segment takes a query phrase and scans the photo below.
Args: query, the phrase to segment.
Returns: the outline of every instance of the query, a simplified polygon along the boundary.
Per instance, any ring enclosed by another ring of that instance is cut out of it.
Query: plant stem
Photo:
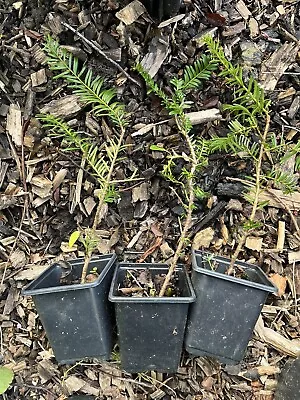
[[[187,143],[190,152],[191,164],[190,173],[187,179],[188,199],[187,213],[183,229],[182,229],[177,248],[166,276],[161,289],[159,293],[159,297],[163,297],[173,275],[179,258],[182,250],[184,248],[185,242],[192,218],[192,214],[195,196],[194,193],[194,187],[193,182],[198,162],[193,145],[187,131],[183,129],[179,118],[176,116],[175,118],[177,126],[184,137]]]
[[[120,134],[114,154],[107,176],[100,195],[98,204],[94,218],[92,228],[92,233],[94,236],[104,204],[107,191],[111,183],[111,179],[116,161],[117,161],[119,151],[122,145],[123,139],[124,139],[125,131],[124,127],[120,126]],[[87,273],[89,264],[90,263],[93,251],[88,251],[85,256],[84,265],[82,270],[81,281],[82,284],[85,283]]]
[[[261,141],[260,150],[258,160],[256,164],[256,175],[255,196],[251,214],[249,218],[250,221],[253,221],[255,217],[258,205],[259,200],[260,186],[261,166],[265,148],[265,144],[270,125],[270,115],[266,113],[266,123],[263,135],[262,134]],[[231,275],[234,270],[234,265],[242,248],[245,243],[247,238],[251,231],[252,230],[244,230],[243,236],[242,236],[234,253],[231,259],[230,265],[226,272],[227,275]]]

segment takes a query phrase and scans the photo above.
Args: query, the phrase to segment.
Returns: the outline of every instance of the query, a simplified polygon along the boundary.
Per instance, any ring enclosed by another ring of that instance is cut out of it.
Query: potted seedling
[[[176,372],[179,365],[189,305],[195,300],[195,295],[186,271],[183,266],[178,266],[165,296],[158,297],[158,292],[168,271],[168,266],[164,264],[146,263],[136,264],[120,263],[115,272],[112,282],[109,298],[115,305],[122,368],[132,373],[154,370],[161,372]]]
[[[248,263],[236,261],[234,265],[235,276],[226,274],[229,268],[231,260],[227,258],[200,251],[194,251],[192,255],[192,282],[197,298],[190,310],[185,341],[186,350],[191,354],[197,356],[210,356],[216,358],[223,363],[234,364],[242,360],[256,322],[268,295],[277,290],[259,267]]]
[[[60,47],[58,42],[48,36],[45,46],[50,69],[59,73],[56,77],[63,78],[85,106],[91,105],[95,117],[108,116],[112,121],[116,129],[113,137],[100,149],[87,138],[75,131],[64,121],[52,115],[42,115],[38,117],[53,135],[62,139],[69,149],[80,151],[94,173],[100,187],[98,204],[92,227],[73,232],[69,243],[71,248],[78,239],[83,243],[85,250],[85,257],[67,262],[55,263],[40,276],[26,287],[23,293],[32,296],[37,310],[58,363],[70,363],[86,357],[92,357],[109,359],[112,345],[113,309],[108,301],[108,293],[114,268],[116,264],[116,255],[92,256],[99,242],[96,231],[105,203],[113,201],[116,196],[114,188],[113,172],[123,145],[125,130],[128,121],[123,105],[115,101],[115,89],[103,89],[103,80],[99,77],[94,77],[92,72],[84,67],[80,67],[77,59]]]
[[[186,94],[191,90],[200,86],[203,80],[207,80],[216,66],[208,57],[204,56],[192,65],[185,68],[182,79],[175,78],[171,80],[173,93],[170,97],[158,86],[141,65],[137,65],[136,69],[143,77],[150,91],[159,96],[163,105],[175,120],[177,128],[187,148],[187,154],[180,155],[167,152],[165,149],[152,146],[154,150],[165,151],[167,155],[167,162],[163,170],[163,175],[168,179],[179,184],[184,195],[185,213],[185,220],[175,253],[170,266],[159,264],[120,264],[115,271],[110,291],[109,298],[115,304],[116,318],[119,338],[121,365],[127,372],[139,372],[147,370],[156,370],[162,372],[176,372],[180,359],[189,304],[195,300],[194,292],[192,288],[185,268],[177,264],[184,247],[188,242],[187,235],[191,222],[191,218],[194,205],[194,184],[195,174],[207,162],[203,140],[195,141],[190,134],[192,126],[190,121],[185,114],[185,110],[190,107],[190,103],[186,98]],[[175,161],[182,158],[186,161],[186,167],[183,171],[179,182],[172,173]]]
[[[234,87],[236,95],[233,100],[233,104],[224,106],[236,118],[231,122],[229,132],[226,137],[213,137],[208,144],[209,152],[224,151],[247,156],[253,164],[255,169],[255,181],[251,196],[252,210],[249,220],[245,224],[237,247],[231,260],[223,257],[195,250],[192,255],[192,264],[193,270],[192,281],[196,294],[196,301],[192,306],[189,315],[185,340],[185,346],[188,352],[196,356],[212,356],[227,364],[235,364],[242,360],[254,327],[268,294],[277,291],[276,287],[270,282],[264,272],[257,266],[236,260],[249,234],[260,225],[255,219],[257,207],[262,205],[258,201],[262,183],[267,181],[270,185],[270,176],[276,177],[273,173],[263,177],[262,168],[262,162],[265,152],[270,149],[268,133],[270,121],[269,110],[270,101],[265,99],[263,90],[254,79],[250,78],[249,84],[245,85],[243,78],[243,72],[240,66],[233,66],[226,58],[222,49],[218,43],[208,37],[204,39],[213,59],[222,65],[222,74],[228,85]],[[256,134],[260,141],[252,143],[249,137],[250,132]],[[283,176],[277,175],[277,185],[284,182]],[[286,179],[287,185],[291,183],[290,179]],[[264,125],[263,131],[259,128]]]

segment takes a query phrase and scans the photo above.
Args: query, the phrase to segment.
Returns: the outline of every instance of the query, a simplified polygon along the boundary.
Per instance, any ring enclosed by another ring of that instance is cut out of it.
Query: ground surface
[[[245,360],[237,366],[224,366],[210,359],[184,357],[178,374],[170,376],[144,374],[131,376],[118,370],[117,362],[109,364],[86,363],[72,368],[58,366],[49,349],[46,337],[31,300],[19,294],[24,285],[57,258],[77,256],[82,249],[70,253],[67,244],[70,235],[78,226],[89,226],[97,203],[94,194],[97,184],[79,155],[61,151],[59,141],[51,141],[34,117],[40,110],[53,110],[53,102],[70,94],[62,81],[53,81],[41,50],[44,35],[49,32],[64,45],[72,46],[72,52],[107,79],[107,83],[118,87],[118,95],[132,115],[126,140],[128,156],[118,169],[119,179],[137,169],[140,180],[120,187],[120,202],[110,206],[100,228],[101,242],[99,253],[115,251],[127,260],[168,261],[173,253],[180,230],[180,216],[183,210],[176,190],[159,175],[165,155],[149,148],[153,144],[184,151],[173,123],[169,121],[140,131],[145,125],[169,119],[156,97],[147,97],[145,88],[123,78],[120,72],[62,23],[66,22],[90,40],[96,40],[109,57],[115,60],[135,79],[141,80],[131,69],[136,59],[149,55],[152,66],[158,69],[156,76],[168,91],[168,81],[200,55],[203,49],[198,39],[206,31],[212,31],[225,47],[226,55],[244,65],[244,71],[260,80],[268,90],[272,103],[271,128],[279,139],[283,135],[297,142],[299,133],[299,10],[298,1],[274,2],[263,0],[254,2],[218,1],[212,2],[186,1],[180,10],[180,17],[158,28],[145,13],[134,17],[131,24],[126,25],[115,14],[128,3],[113,1],[47,1],[15,2],[11,0],[0,2],[1,55],[0,60],[0,211],[0,269],[2,277],[0,296],[0,361],[14,369],[15,377],[5,399],[64,399],[73,394],[88,394],[104,399],[210,399],[249,399],[272,400],[281,370],[286,363],[299,352],[299,317],[296,299],[300,292],[299,250],[298,225],[299,196],[274,202],[256,217],[265,223],[239,257],[257,263],[281,286],[280,296],[270,296],[262,314],[263,319],[250,342]],[[236,228],[243,219],[249,217],[251,208],[242,197],[241,178],[253,174],[252,165],[226,154],[212,158],[207,169],[198,177],[197,184],[211,195],[209,200],[199,202],[194,213],[191,238],[196,248],[204,247],[221,254],[231,255],[236,244]],[[67,107],[58,106],[60,114],[96,141],[101,142],[111,131],[105,120],[95,120],[91,112],[70,97]],[[193,111],[219,107],[226,99],[226,87],[217,79],[213,79],[193,96]],[[194,135],[212,135],[217,128],[217,123],[209,122],[195,126]],[[278,221],[285,222],[284,251],[279,251],[277,244]],[[13,120],[12,126],[6,127],[9,114]],[[189,256],[183,256],[182,261],[189,261]],[[226,124],[219,126],[226,132]],[[294,165],[287,167],[294,172]]]

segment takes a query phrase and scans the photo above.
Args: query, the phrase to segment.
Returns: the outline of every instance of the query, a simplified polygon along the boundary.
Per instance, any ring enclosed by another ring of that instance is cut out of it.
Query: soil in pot
[[[125,276],[123,281],[118,290],[121,296],[134,297],[156,297],[159,293],[165,279],[166,273],[153,275],[153,271],[148,268],[145,269],[128,269]],[[168,297],[182,297],[182,288],[180,287],[178,270],[176,271],[169,284],[165,296]]]
[[[66,269],[59,264],[53,264],[23,290],[23,295],[31,295],[57,361],[61,364],[70,364],[85,358],[94,358],[109,359],[111,351],[114,321],[114,310],[108,300],[108,293],[116,261],[116,255],[95,256],[91,261],[89,267],[89,273],[97,270],[98,278],[92,282],[83,284],[72,284],[61,283],[62,277],[70,282],[77,281],[80,277],[84,261],[83,258],[70,261],[71,269],[66,276]]]
[[[176,288],[181,293],[180,297],[165,297],[147,296],[143,293],[138,291],[129,295],[119,290],[124,288],[124,282],[129,278],[130,274],[135,277],[144,275],[145,286],[157,279],[161,280],[168,270],[167,266],[163,264],[125,264],[120,264],[114,275],[110,291],[109,298],[115,305],[120,351],[121,362],[122,368],[131,373],[153,370],[161,372],[176,372],[180,361],[185,328],[189,304],[194,301],[195,295],[185,269],[181,266],[177,268]]]
[[[237,262],[239,274],[243,270],[242,277],[225,275],[225,272],[230,264],[230,260],[224,257],[214,256],[211,260],[217,268],[212,271],[211,264],[207,261],[208,253],[195,251],[192,258],[193,266],[192,282],[196,293],[196,301],[191,307],[187,327],[185,342],[186,350],[191,354],[197,356],[212,356],[225,363],[235,364],[241,361],[264,303],[269,293],[277,290],[275,286],[271,283],[261,269],[249,263]]]

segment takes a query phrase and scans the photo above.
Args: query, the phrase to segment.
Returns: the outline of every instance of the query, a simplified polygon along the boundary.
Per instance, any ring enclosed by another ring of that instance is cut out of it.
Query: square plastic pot
[[[155,19],[159,20],[159,21],[166,18],[169,18],[177,14],[179,10],[182,3],[182,0],[143,0],[143,2],[147,10],[151,16]]]
[[[192,258],[192,282],[196,295],[196,300],[191,307],[187,325],[187,331],[185,339],[185,348],[191,354],[197,356],[209,356],[214,357],[223,363],[232,364],[238,363],[242,360],[255,325],[269,292],[276,292],[277,288],[271,283],[260,268],[249,263],[241,262],[235,262],[244,272],[246,280],[233,276],[229,276],[224,273],[230,265],[230,259],[214,255],[210,260],[211,254],[199,251],[193,251]],[[217,270],[212,270],[210,265],[214,265]]]
[[[177,270],[182,297],[130,297],[120,296],[118,290],[124,279],[128,270],[141,270],[148,269],[153,277],[158,274],[167,274],[168,266],[164,264],[135,264],[121,263],[115,271],[109,295],[109,300],[115,303],[116,319],[117,324],[122,368],[128,372],[134,373],[151,370],[162,372],[176,372],[179,364],[182,350],[186,322],[189,305],[195,300],[195,295],[190,281],[184,268],[180,265]]]
[[[61,364],[71,364],[84,358],[92,358],[109,359],[112,347],[113,315],[113,308],[108,300],[108,293],[115,266],[116,256],[111,254],[103,256],[93,257],[89,266],[89,271],[96,267],[99,275],[98,279],[91,283],[67,285],[60,284],[60,279],[64,270],[59,264],[53,264],[23,290],[23,295],[31,295],[57,361]],[[80,279],[84,258],[69,261],[72,266],[70,279]]]

